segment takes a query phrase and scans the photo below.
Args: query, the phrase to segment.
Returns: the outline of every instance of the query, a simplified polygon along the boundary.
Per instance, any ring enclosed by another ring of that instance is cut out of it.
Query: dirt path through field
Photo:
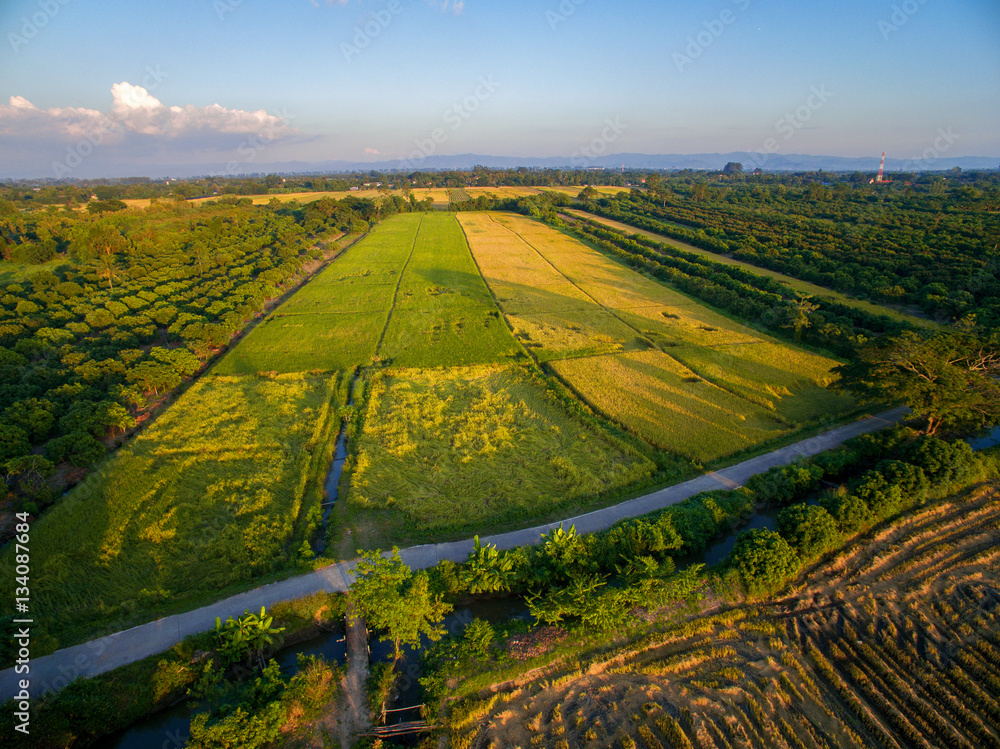
[[[341,745],[345,749],[350,749],[353,739],[358,733],[371,725],[366,696],[369,673],[369,659],[367,629],[364,619],[355,615],[354,604],[350,603],[346,614],[347,646],[348,668],[342,682],[344,696],[343,709],[338,726]]]

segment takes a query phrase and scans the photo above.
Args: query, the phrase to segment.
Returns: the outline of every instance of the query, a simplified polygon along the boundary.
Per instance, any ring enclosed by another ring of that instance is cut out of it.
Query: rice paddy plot
[[[299,546],[311,502],[318,504],[319,483],[340,404],[337,378],[286,375],[274,377],[205,377],[198,381],[152,424],[32,526],[33,602],[46,615],[37,626],[55,644],[66,645],[116,621],[118,628],[149,618],[154,612],[217,595],[226,586],[243,583],[282,567]]]
[[[770,409],[714,385],[663,352],[648,350],[611,355],[586,357],[553,362],[552,367],[573,389],[598,410],[647,442],[693,460],[705,462],[736,452],[790,431],[790,426]]]
[[[706,307],[684,299],[684,305],[633,307],[617,310],[616,314],[625,322],[662,347],[689,345],[693,347],[712,347],[762,342],[764,338],[757,331],[730,320]],[[781,349],[792,350],[787,344],[777,344]],[[819,358],[829,365],[830,360]],[[806,357],[815,357],[811,353]]]
[[[512,335],[495,307],[478,306],[457,308],[444,311],[418,311],[397,309],[390,320],[379,354],[389,365],[401,367],[432,367],[492,363],[522,355],[522,349]]]
[[[713,348],[686,346],[673,347],[668,353],[700,376],[734,394],[772,410],[786,421],[803,423],[818,419],[829,413],[843,412],[853,406],[853,400],[845,394],[829,390],[827,386],[836,378],[830,373],[831,362],[808,352],[775,343],[759,342]]]
[[[777,341],[732,320],[676,290],[638,274],[550,227],[517,215],[460,214],[474,254],[516,336],[539,362],[552,362],[554,370],[592,406],[649,443],[695,460],[708,461],[735,453],[823,419],[847,412],[854,404],[850,398],[827,390],[836,361]],[[518,267],[516,273],[503,267],[505,256]],[[519,274],[523,281],[507,280]],[[551,282],[538,285],[539,277]]]
[[[398,281],[401,270],[412,252],[424,214],[408,213],[398,215],[376,225],[368,236],[351,247],[317,278],[318,283],[340,283],[344,281],[381,284]]]
[[[452,214],[428,214],[423,219],[413,251],[400,284],[396,305],[396,310],[417,310],[425,312],[455,307],[478,306],[493,306],[489,291],[472,258],[467,242],[460,226]]]
[[[314,314],[274,314],[255,328],[231,351],[223,358],[214,370],[218,374],[252,374],[260,372],[282,373],[347,370],[370,363],[385,323],[387,311],[374,312]]]
[[[515,335],[526,348],[530,349],[537,360],[542,362],[565,358],[621,351],[646,346],[638,337],[634,331],[606,310],[596,307],[578,309],[570,308],[552,312],[508,316]]]
[[[597,311],[601,308],[589,297],[577,287],[563,279],[556,278],[556,283],[542,284],[531,283],[534,279],[527,279],[522,283],[515,283],[491,280],[491,285],[498,302],[507,314],[516,316],[521,315],[553,312],[571,309]]]
[[[414,248],[422,220],[422,214],[402,214],[379,224],[370,235],[353,246],[257,326],[224,357],[214,370],[219,374],[242,374],[348,370],[371,363],[388,318],[402,271]]]
[[[536,518],[566,506],[591,500],[604,491],[625,487],[653,473],[653,464],[572,418],[528,371],[517,366],[483,366],[466,368],[407,370],[373,383],[363,427],[356,438],[356,460],[345,505],[352,512],[363,511],[372,523],[385,527],[371,512],[380,510],[403,519],[405,533],[413,536],[473,529],[482,533],[497,525]]]
[[[345,283],[335,284],[308,284],[282,305],[278,314],[284,315],[305,314],[319,314],[335,312],[365,312],[388,311],[391,306],[395,288],[395,284]]]

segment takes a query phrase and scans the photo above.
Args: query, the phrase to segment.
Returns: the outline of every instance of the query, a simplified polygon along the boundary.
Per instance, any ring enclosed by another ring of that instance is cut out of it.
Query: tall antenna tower
[[[876,178],[870,180],[870,184],[881,184],[890,183],[892,180],[887,180],[883,178],[884,170],[884,165],[886,152],[883,151],[880,164]]]

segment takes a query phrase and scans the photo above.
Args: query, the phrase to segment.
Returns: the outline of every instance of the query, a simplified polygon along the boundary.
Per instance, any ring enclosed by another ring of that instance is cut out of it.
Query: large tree
[[[903,402],[926,421],[925,434],[934,434],[940,429],[971,430],[995,425],[1000,419],[1000,348],[995,340],[988,342],[974,332],[961,330],[924,335],[909,331],[895,337],[870,343],[859,350],[856,361],[838,368],[841,377],[838,386],[863,397],[890,402]]]
[[[396,660],[401,656],[401,645],[406,644],[417,647],[422,634],[434,642],[446,632],[441,625],[444,616],[453,608],[439,597],[430,593],[427,573],[420,571],[414,574],[399,556],[398,549],[394,547],[390,558],[383,557],[379,550],[364,554],[355,567],[356,580],[351,586],[349,595],[369,627],[388,636],[393,641]]]

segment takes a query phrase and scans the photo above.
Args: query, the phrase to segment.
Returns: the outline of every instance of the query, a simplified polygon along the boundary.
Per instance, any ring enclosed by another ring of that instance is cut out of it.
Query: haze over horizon
[[[739,151],[860,157],[882,153],[932,166],[939,157],[1000,156],[1000,5],[992,0],[799,3],[722,0],[689,4],[584,0],[490,4],[477,0],[294,0],[277,9],[247,0],[187,0],[151,6],[117,2],[89,4],[65,0],[8,0],[0,12],[0,176],[66,177],[142,173],[144,168],[217,164],[234,173],[264,171],[270,163],[343,161],[373,164],[401,158],[418,168],[424,158],[471,153],[501,156],[565,157],[583,165],[609,153],[726,153]]]

